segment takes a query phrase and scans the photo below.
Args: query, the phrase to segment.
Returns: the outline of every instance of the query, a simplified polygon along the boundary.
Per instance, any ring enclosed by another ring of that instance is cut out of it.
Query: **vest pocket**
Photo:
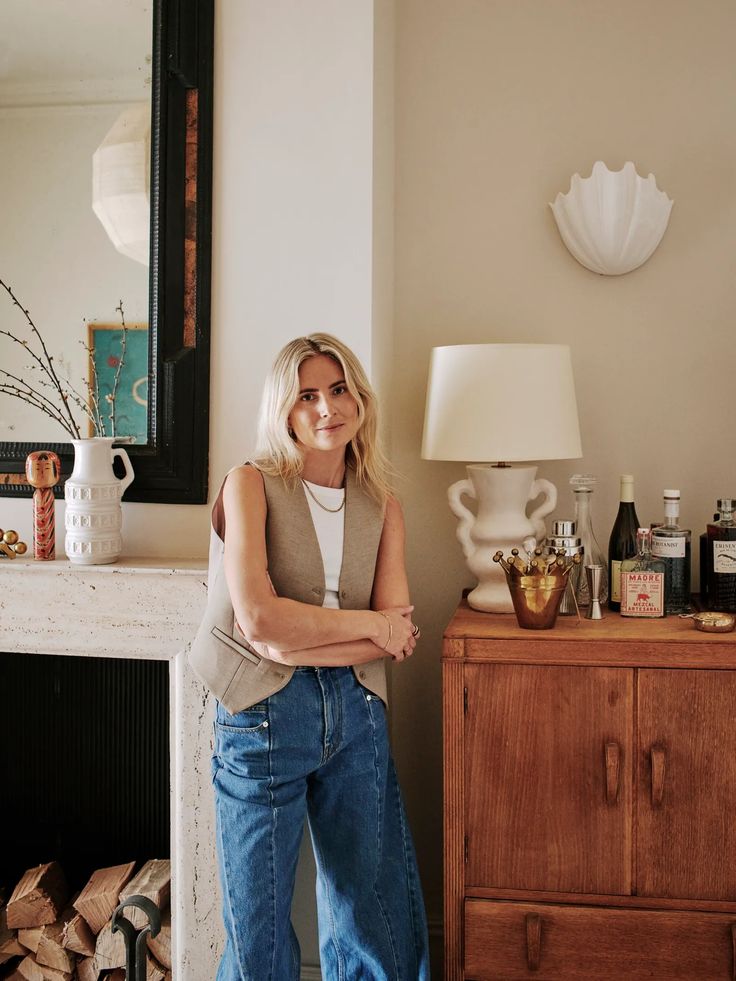
[[[219,627],[213,626],[211,630],[211,634],[220,641],[245,658],[256,664],[261,663],[261,659],[253,651],[236,641],[229,635]]]

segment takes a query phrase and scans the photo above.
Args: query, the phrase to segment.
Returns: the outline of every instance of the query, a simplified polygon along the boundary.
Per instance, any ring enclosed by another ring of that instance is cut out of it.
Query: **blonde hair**
[[[341,368],[347,389],[357,403],[359,428],[346,448],[346,464],[354,469],[358,483],[382,505],[392,490],[389,482],[390,468],[380,446],[377,399],[361,364],[353,352],[336,337],[325,333],[315,333],[304,337],[296,338],[283,347],[277,356],[266,380],[259,414],[255,463],[265,472],[288,480],[298,478],[302,473],[303,459],[290,432],[288,419],[300,392],[299,369],[306,360],[314,356],[325,355],[333,359]]]

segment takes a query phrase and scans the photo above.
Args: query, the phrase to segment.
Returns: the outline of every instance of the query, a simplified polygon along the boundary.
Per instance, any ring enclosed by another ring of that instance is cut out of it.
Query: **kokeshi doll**
[[[31,453],[27,456],[25,469],[28,482],[35,488],[33,496],[33,539],[34,559],[39,560],[53,560],[55,556],[55,519],[53,487],[60,481],[61,464],[58,455],[51,451],[40,450]]]

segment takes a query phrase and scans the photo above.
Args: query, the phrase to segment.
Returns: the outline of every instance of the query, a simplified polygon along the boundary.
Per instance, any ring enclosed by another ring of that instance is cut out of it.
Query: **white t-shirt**
[[[339,583],[343,552],[345,507],[337,510],[344,499],[345,489],[327,487],[304,481],[314,496],[330,511],[326,511],[315,502],[309,492],[305,492],[320,548],[324,568],[325,582],[325,595],[322,607],[339,608]]]

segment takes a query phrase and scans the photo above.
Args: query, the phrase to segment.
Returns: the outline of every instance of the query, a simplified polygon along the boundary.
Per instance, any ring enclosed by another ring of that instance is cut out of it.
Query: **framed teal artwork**
[[[88,323],[88,343],[90,359],[89,378],[90,387],[94,391],[96,382],[99,393],[99,402],[107,433],[111,435],[109,396],[113,395],[116,373],[120,371],[117,388],[115,419],[115,436],[131,436],[136,444],[146,444],[148,437],[149,333],[147,324],[132,324],[127,327],[123,362],[121,368],[120,363],[123,356],[123,331],[120,325],[101,323]]]

